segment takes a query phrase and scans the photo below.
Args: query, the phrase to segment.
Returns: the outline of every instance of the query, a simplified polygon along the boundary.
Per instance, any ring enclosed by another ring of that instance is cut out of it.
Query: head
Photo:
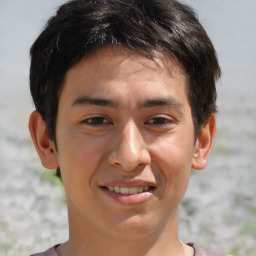
[[[111,45],[130,49],[150,59],[154,59],[159,52],[167,58],[171,58],[178,62],[184,70],[186,75],[186,92],[192,113],[195,138],[197,137],[201,129],[216,111],[216,94],[215,83],[220,74],[220,70],[214,48],[204,29],[191,8],[174,0],[141,0],[137,1],[131,0],[72,0],[60,7],[55,16],[50,19],[46,26],[33,45],[31,49],[30,89],[36,109],[41,115],[46,125],[50,139],[56,143],[56,119],[58,114],[59,98],[63,89],[66,74],[68,70],[86,56],[97,49]]]
[[[121,239],[127,247],[127,242],[148,237],[154,238],[165,230],[169,239],[171,234],[177,241],[177,214],[178,204],[185,192],[191,169],[203,169],[211,148],[215,130],[216,93],[215,82],[220,72],[214,49],[206,33],[190,8],[175,1],[159,0],[75,0],[63,5],[49,22],[31,49],[31,90],[37,111],[32,114],[30,120],[30,131],[43,165],[49,169],[60,168],[69,210],[71,233],[78,234],[83,228],[91,238],[99,240],[108,237]]]

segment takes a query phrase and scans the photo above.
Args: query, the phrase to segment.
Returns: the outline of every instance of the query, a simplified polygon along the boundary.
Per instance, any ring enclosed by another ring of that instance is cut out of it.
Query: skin
[[[195,140],[191,110],[186,93],[186,76],[181,66],[171,58],[165,58],[159,53],[154,60],[150,60],[130,50],[108,46],[91,54],[75,65],[67,72],[63,90],[60,95],[56,131],[58,151],[53,141],[49,140],[45,124],[38,112],[33,112],[30,118],[29,126],[32,138],[44,166],[50,169],[60,167],[67,200],[69,218],[70,238],[57,249],[59,255],[98,255],[120,255],[121,250],[122,255],[145,256],[161,255],[176,256],[193,255],[193,249],[181,242],[178,237],[178,205],[186,190],[191,170],[204,168],[211,148],[215,130],[215,116],[212,117]],[[131,196],[110,193],[104,188],[109,185],[127,187],[146,185],[154,187],[149,191]]]

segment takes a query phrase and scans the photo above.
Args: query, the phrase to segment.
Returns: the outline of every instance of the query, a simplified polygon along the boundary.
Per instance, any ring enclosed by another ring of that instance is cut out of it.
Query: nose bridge
[[[141,144],[143,144],[143,139],[137,127],[133,122],[131,122],[127,123],[127,124],[123,130],[123,144],[120,145],[125,148],[123,149],[128,153],[134,156],[134,157],[138,156],[138,154],[142,146]]]
[[[123,170],[128,171],[134,170],[137,166],[143,164],[147,164],[149,160],[149,154],[148,154],[144,140],[140,130],[137,126],[134,121],[128,121],[124,126],[120,132],[112,152],[111,153],[110,160],[111,164],[117,166],[122,167]]]

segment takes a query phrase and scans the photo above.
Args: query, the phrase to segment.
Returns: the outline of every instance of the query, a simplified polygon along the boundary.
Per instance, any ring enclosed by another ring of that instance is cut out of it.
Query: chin
[[[115,219],[115,222],[111,224],[108,230],[109,231],[118,239],[132,240],[136,240],[141,239],[153,233],[156,228],[159,224],[151,220],[153,219],[143,219],[139,216],[137,216],[123,217],[125,216]]]

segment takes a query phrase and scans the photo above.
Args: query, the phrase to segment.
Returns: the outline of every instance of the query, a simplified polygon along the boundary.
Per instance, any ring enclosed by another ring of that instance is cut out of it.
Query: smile
[[[158,187],[153,184],[148,182],[142,181],[132,181],[127,182],[121,181],[114,181],[116,182],[105,184],[100,187],[103,194],[112,200],[113,200],[119,204],[125,205],[128,206],[140,204],[145,202],[152,198],[157,188]]]
[[[120,194],[132,195],[135,194],[146,192],[153,189],[154,187],[145,185],[147,186],[128,187],[114,186],[106,186],[105,188],[110,191],[113,192]]]

